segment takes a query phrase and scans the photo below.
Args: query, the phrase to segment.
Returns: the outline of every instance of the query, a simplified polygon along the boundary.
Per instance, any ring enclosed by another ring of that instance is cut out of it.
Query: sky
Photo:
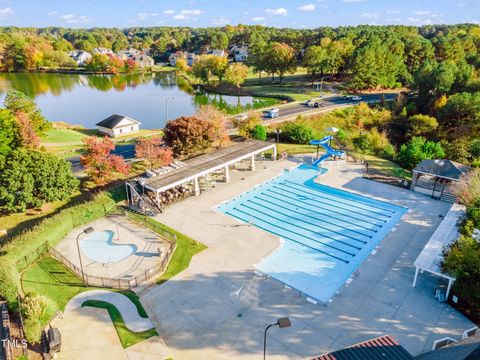
[[[117,27],[121,28],[137,26],[180,26],[201,27],[243,24],[258,24],[277,27],[312,28],[323,26],[334,26],[367,24],[378,25],[391,24],[420,25],[431,24],[480,23],[480,0],[296,0],[75,0],[0,0],[0,26],[28,26],[37,27],[56,26],[78,28],[103,27]]]

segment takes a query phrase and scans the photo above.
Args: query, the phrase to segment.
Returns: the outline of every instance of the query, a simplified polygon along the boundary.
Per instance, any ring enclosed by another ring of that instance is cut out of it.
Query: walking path
[[[110,303],[110,304],[114,305],[121,314],[127,328],[134,332],[142,332],[153,328],[154,327],[149,318],[141,318],[134,303],[126,296],[116,292],[104,290],[90,290],[82,293],[76,296],[67,304],[65,312],[75,310],[81,308],[83,303],[88,300],[98,300]]]
[[[66,308],[62,318],[55,321],[54,326],[59,327],[62,334],[62,348],[58,356],[59,360],[81,359],[86,360],[111,359],[120,360],[161,360],[170,358],[170,354],[161,336],[152,337],[125,349],[122,346],[108,312],[104,309],[92,307],[80,307],[85,300],[100,300],[109,302],[116,306],[121,313],[128,328],[133,331],[140,331],[147,330],[152,327],[150,320],[139,317],[136,307],[126,296],[111,291],[99,290],[92,290],[78,295],[70,301]]]

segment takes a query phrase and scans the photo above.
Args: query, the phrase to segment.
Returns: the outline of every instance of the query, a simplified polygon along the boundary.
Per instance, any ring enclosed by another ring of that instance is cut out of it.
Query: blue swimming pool
[[[218,206],[218,210],[239,220],[279,236],[282,240],[281,246],[256,265],[256,269],[321,302],[328,301],[400,219],[408,209],[316,183],[314,179],[324,170],[303,164],[229,201]]]
[[[109,230],[98,232],[93,234],[80,241],[80,247],[85,256],[92,261],[104,264],[119,262],[125,259],[137,251],[137,246],[133,244],[114,244],[113,242],[114,232]]]

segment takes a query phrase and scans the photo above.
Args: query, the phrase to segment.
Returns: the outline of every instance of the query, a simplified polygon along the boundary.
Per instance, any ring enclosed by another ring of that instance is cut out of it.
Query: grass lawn
[[[20,213],[0,214],[0,229],[6,229],[8,234],[4,237],[0,236],[0,244],[4,238],[8,238],[21,231],[31,227],[43,218],[54,213],[61,208],[65,206],[73,200],[72,204],[76,204],[75,198],[80,196],[80,192],[78,191],[73,194],[71,198],[66,200],[52,202],[44,205],[41,209],[30,209],[25,212]]]
[[[82,304],[82,308],[86,306],[106,309],[109,313],[111,319],[116,330],[123,347],[126,348],[143,341],[149,338],[155,336],[159,336],[155,328],[150,329],[143,332],[133,332],[127,328],[120,313],[115,306],[107,302],[96,300],[87,300]]]
[[[399,165],[391,161],[375,156],[371,155],[359,154],[358,153],[353,155],[357,156],[356,157],[365,159],[369,165],[369,169],[373,169],[378,171],[388,176],[401,177],[399,178],[411,179],[413,173],[403,168]]]
[[[59,157],[66,158],[76,156],[81,154],[84,147],[83,139],[88,136],[99,136],[99,131],[92,129],[56,129],[54,128],[47,131],[40,139],[41,145],[44,146],[46,151],[58,155]],[[141,129],[140,131],[134,134],[129,134],[112,139],[116,143],[120,145],[125,144],[133,143],[136,138],[163,134],[162,130],[155,130]]]
[[[162,284],[188,267],[193,256],[207,248],[204,244],[200,243],[189,237],[169,227],[150,218],[130,212],[127,212],[128,216],[133,220],[138,222],[148,227],[152,230],[162,235],[162,230],[169,233],[176,235],[177,247],[167,268],[164,274],[163,274],[156,280],[157,284]]]
[[[79,278],[62,264],[49,256],[45,256],[29,268],[22,274],[21,281],[21,285],[24,293],[35,292],[45,297],[47,301],[47,309],[44,319],[41,319],[42,324],[46,324],[54,315],[58,310],[63,311],[70,299],[82,292],[99,288],[85,286]],[[145,318],[148,317],[136,294],[131,291],[117,291],[128,297],[136,306],[140,316]]]

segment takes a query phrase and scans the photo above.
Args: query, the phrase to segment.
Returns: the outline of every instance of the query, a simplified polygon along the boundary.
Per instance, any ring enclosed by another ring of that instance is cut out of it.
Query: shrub
[[[252,137],[255,139],[265,141],[267,137],[267,134],[265,126],[259,124],[255,126],[252,132]]]
[[[310,140],[314,139],[314,132],[312,128],[305,124],[296,122],[286,122],[281,127],[282,132],[280,135],[282,141],[301,144],[307,144]]]
[[[38,343],[41,339],[41,335],[42,327],[41,321],[37,318],[30,318],[25,320],[24,324],[25,336],[27,341],[32,344]]]
[[[256,125],[261,125],[261,119],[259,114],[254,112],[249,112],[246,118],[234,118],[234,126],[238,129],[239,135],[245,137],[245,138],[249,138],[252,136],[252,132]]]
[[[353,143],[356,150],[363,152],[369,152],[372,148],[372,141],[371,137],[369,133],[363,133],[353,138]]]
[[[42,319],[45,315],[46,310],[47,306],[47,300],[42,296],[38,294],[34,293],[30,293],[25,296],[22,302],[22,312],[27,319],[37,318]]]
[[[18,299],[17,299],[19,284],[19,275],[15,263],[11,260],[6,259],[2,257],[0,259],[0,296],[7,301],[8,305],[11,309],[16,309],[18,305]]]
[[[385,158],[389,160],[394,161],[396,158],[396,152],[395,147],[391,144],[389,143],[385,145],[382,151],[381,157]]]

